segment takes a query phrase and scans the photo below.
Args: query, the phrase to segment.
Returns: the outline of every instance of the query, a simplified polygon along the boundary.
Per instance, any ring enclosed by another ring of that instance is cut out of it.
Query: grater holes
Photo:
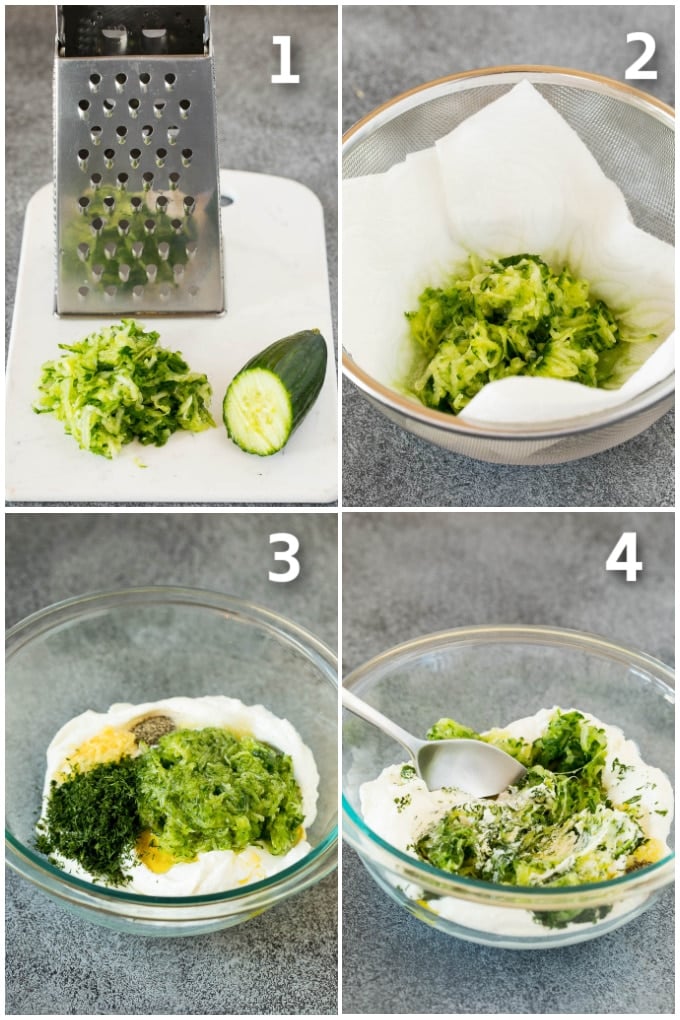
[[[171,72],[165,74],[164,78],[164,82],[165,86],[168,91],[172,91],[174,89],[176,82],[176,75]]]
[[[163,115],[166,105],[165,101],[160,100],[153,103],[154,114],[157,119],[160,119]]]
[[[151,79],[151,75],[147,72],[142,72],[139,76],[139,81],[142,92],[146,92],[150,83]]]
[[[143,254],[144,246],[143,242],[137,241],[132,244],[131,250],[133,257],[140,260]]]
[[[191,241],[186,244],[185,248],[188,259],[192,259],[195,257],[197,250],[197,244],[195,241]]]
[[[91,141],[95,146],[100,144],[101,138],[103,132],[101,126],[97,125],[91,127],[90,132]]]
[[[89,84],[90,90],[94,93],[98,92],[101,85],[102,80],[102,76],[97,73],[92,73],[89,77]]]
[[[177,172],[174,171],[169,174],[169,186],[170,190],[176,190],[181,175]]]
[[[170,145],[175,145],[180,131],[179,127],[173,125],[167,128],[167,140]]]
[[[115,197],[108,195],[103,200],[103,204],[107,213],[110,214],[112,213],[115,207]]]
[[[105,286],[104,291],[106,298],[110,299],[114,298],[117,292],[117,287],[112,284]]]
[[[149,264],[145,266],[145,270],[147,278],[150,283],[154,283],[156,279],[158,270],[156,264]]]
[[[128,130],[125,125],[121,125],[116,128],[116,134],[117,140],[119,144],[125,144],[127,137]]]
[[[91,175],[90,180],[90,184],[93,189],[96,190],[101,186],[102,178],[102,173],[96,172]]]
[[[195,210],[195,197],[188,195],[183,198],[183,208],[186,215],[191,215]]]
[[[142,128],[142,137],[145,144],[150,144],[154,129],[152,125],[144,125]]]
[[[111,169],[114,167],[115,157],[115,151],[112,149],[107,149],[103,152],[105,165],[107,169]]]
[[[125,190],[130,176],[126,173],[122,172],[117,175],[116,181],[118,186],[120,190]]]
[[[91,273],[93,280],[97,283],[101,281],[104,271],[104,266],[98,263],[92,266]]]
[[[129,114],[133,118],[137,118],[139,110],[141,104],[138,98],[133,97],[129,100],[128,105]]]
[[[144,231],[148,236],[152,236],[154,233],[156,228],[156,224],[154,220],[149,218],[144,221]]]
[[[118,92],[122,92],[127,84],[127,76],[125,73],[121,72],[115,76],[115,87]]]
[[[89,100],[81,99],[78,103],[78,114],[81,119],[85,119],[89,116],[90,104]]]
[[[162,300],[167,300],[171,295],[172,291],[170,285],[167,283],[163,283],[160,287],[158,292]]]
[[[159,242],[158,249],[158,255],[162,261],[167,261],[170,253],[170,245],[167,241]]]
[[[143,203],[141,198],[136,196],[131,199],[131,206],[133,213],[138,213],[141,209]]]
[[[124,237],[128,235],[130,228],[130,221],[126,219],[121,219],[118,224],[117,230],[121,237]]]
[[[189,286],[188,291],[189,295],[193,298],[196,297],[199,292],[199,288],[196,284],[192,284],[194,285]]]
[[[116,106],[116,103],[114,99],[107,98],[103,101],[102,106],[103,112],[105,117],[111,117]]]
[[[81,242],[77,247],[77,252],[78,256],[82,261],[86,261],[89,257],[90,253],[90,246],[85,242]]]
[[[84,285],[78,288],[78,292],[79,298],[83,300],[87,298],[89,294],[89,287]]]
[[[178,234],[182,231],[182,221],[176,218],[171,221],[171,226],[175,233]]]
[[[145,171],[142,176],[142,185],[144,190],[146,191],[150,190],[154,177],[153,173],[149,171]]]
[[[180,283],[184,274],[184,265],[180,263],[176,263],[173,268],[173,276],[176,283]]]
[[[119,265],[118,274],[121,281],[125,283],[129,280],[130,272],[130,266],[124,263]]]
[[[191,105],[190,100],[186,99],[182,99],[179,103],[180,116],[184,119],[188,118]]]
[[[129,158],[131,165],[133,169],[137,169],[139,166],[141,158],[141,150],[137,148],[132,148],[129,153]]]
[[[86,213],[90,204],[90,200],[87,196],[83,196],[79,198],[77,203],[79,212],[82,214]]]
[[[156,208],[159,213],[164,214],[167,212],[169,201],[167,197],[160,195],[156,200]]]
[[[181,153],[182,165],[185,167],[190,167],[193,155],[193,151],[189,148],[184,148]]]
[[[166,159],[168,154],[166,149],[160,147],[156,152],[156,159],[155,161],[157,166],[162,168],[165,164]]]
[[[133,287],[132,292],[133,298],[138,300],[142,298],[144,293],[144,289],[142,285],[137,285]]]
[[[78,164],[81,170],[86,171],[89,157],[89,150],[85,149],[80,149],[77,154],[78,158]]]
[[[109,242],[104,245],[104,250],[105,258],[110,261],[115,257],[117,249],[117,245],[113,242]]]

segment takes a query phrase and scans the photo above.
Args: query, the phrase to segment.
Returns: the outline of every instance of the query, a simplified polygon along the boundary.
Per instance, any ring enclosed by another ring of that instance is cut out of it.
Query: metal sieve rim
[[[436,93],[449,94],[480,84],[489,84],[488,78],[495,77],[495,84],[511,83],[533,75],[536,81],[575,87],[580,83],[593,91],[611,95],[644,110],[674,130],[675,112],[672,107],[648,93],[610,78],[581,70],[549,65],[504,65],[461,72],[431,80],[401,93],[375,108],[349,128],[343,135],[343,156],[367,133],[363,129],[370,124],[372,129],[391,119],[396,112],[391,109],[399,104],[401,113],[419,104],[420,93],[431,90]],[[345,152],[345,147],[351,140],[352,144]],[[456,87],[450,88],[452,82]]]
[[[675,115],[673,108],[642,91],[604,76],[574,69],[539,65],[509,65],[466,71],[435,79],[406,91],[375,108],[344,133],[342,149],[343,158],[370,132],[396,115],[418,105],[423,92],[447,94],[480,84],[514,83],[528,76],[533,81],[572,86],[584,85],[590,90],[612,95],[641,109],[674,131]],[[342,359],[343,373],[361,390],[383,405],[412,419],[441,431],[503,440],[554,439],[609,426],[667,400],[674,392],[674,373],[633,399],[617,407],[574,418],[557,420],[548,427],[527,423],[488,427],[478,423],[467,422],[420,404],[391,389],[360,368],[348,352],[343,348]]]

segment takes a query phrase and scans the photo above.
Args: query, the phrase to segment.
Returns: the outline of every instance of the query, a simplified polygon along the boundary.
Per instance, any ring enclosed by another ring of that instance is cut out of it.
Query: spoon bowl
[[[408,752],[412,759],[417,773],[430,791],[452,786],[476,798],[493,797],[515,784],[526,774],[526,768],[510,755],[495,746],[480,740],[461,738],[442,740],[420,740],[405,730],[343,687],[342,692],[342,704],[349,711],[375,726],[401,744]]]

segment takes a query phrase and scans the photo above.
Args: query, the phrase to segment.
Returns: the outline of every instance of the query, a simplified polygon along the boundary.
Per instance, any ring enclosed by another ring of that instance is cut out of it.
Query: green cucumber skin
[[[316,400],[324,383],[327,364],[327,344],[319,329],[301,331],[278,340],[249,360],[236,375],[231,385],[242,375],[255,368],[265,369],[277,376],[289,395],[292,412],[292,423],[286,442],[302,422]],[[231,437],[231,432],[227,418],[225,395],[224,406],[224,421]]]

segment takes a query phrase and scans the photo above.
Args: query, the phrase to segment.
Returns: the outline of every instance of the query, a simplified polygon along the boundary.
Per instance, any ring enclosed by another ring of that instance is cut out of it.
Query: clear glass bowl
[[[230,596],[192,589],[152,587],[109,593],[86,595],[51,606],[25,619],[8,631],[6,661],[6,857],[10,866],[63,905],[100,924],[129,932],[165,936],[203,933],[238,924],[319,881],[337,866],[337,661],[331,651],[308,632],[272,612]],[[313,753],[320,775],[318,814],[307,835],[313,850],[298,863],[263,881],[220,894],[173,898],[144,896],[101,887],[77,879],[50,865],[33,847],[45,772],[45,751],[54,734],[67,720],[89,708],[104,712],[113,702],[139,703],[177,696],[229,695],[249,704],[261,703],[293,724]]]
[[[560,629],[485,625],[429,635],[391,649],[354,671],[344,682],[349,689],[415,735],[423,735],[436,720],[446,715],[482,731],[556,705],[590,712],[606,723],[616,725],[637,743],[645,762],[660,768],[671,778],[674,773],[674,718],[673,671],[655,659],[591,635]],[[393,848],[363,822],[359,796],[361,783],[376,778],[387,765],[406,760],[402,748],[375,728],[345,711],[343,715],[343,834],[380,887],[417,918],[444,932],[472,942],[504,948],[548,948],[590,939],[615,929],[643,912],[673,878],[673,855],[615,880],[576,887],[532,889],[498,885],[450,875]]]
[[[533,66],[485,68],[456,74],[417,86],[373,110],[344,134],[342,150],[343,179],[384,172],[411,153],[430,147],[452,129],[506,93],[521,80],[529,80],[581,137],[609,179],[621,189],[637,226],[672,245],[674,238],[674,111],[655,97],[611,79],[574,69]],[[556,464],[589,456],[619,445],[645,430],[672,407],[674,400],[674,373],[617,407],[551,423],[484,425],[428,408],[372,375],[362,364],[362,336],[343,337],[343,372],[371,403],[391,421],[427,441],[463,455],[491,463],[522,465]]]

